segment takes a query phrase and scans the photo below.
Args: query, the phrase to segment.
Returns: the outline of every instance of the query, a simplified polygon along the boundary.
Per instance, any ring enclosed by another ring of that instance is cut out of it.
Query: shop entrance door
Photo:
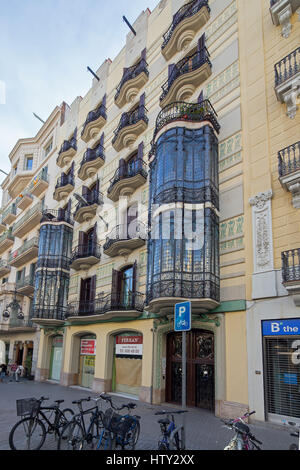
[[[60,381],[60,377],[62,362],[63,341],[63,337],[62,336],[58,336],[58,337],[53,338],[52,347],[51,357],[50,378],[51,380]]]
[[[187,333],[187,405],[207,409],[214,411],[215,401],[214,359],[214,335],[212,332],[200,330],[193,330]],[[182,333],[170,333],[167,337],[166,399],[168,402],[181,404],[182,396]]]
[[[80,383],[83,387],[92,389],[94,380],[95,370],[96,343],[96,338],[94,335],[90,335],[81,338],[80,351]]]

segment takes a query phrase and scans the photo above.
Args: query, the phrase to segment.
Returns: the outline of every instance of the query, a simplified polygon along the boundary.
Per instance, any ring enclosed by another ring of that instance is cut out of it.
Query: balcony
[[[140,222],[133,222],[129,225],[119,225],[114,228],[111,233],[107,236],[106,241],[103,247],[103,252],[107,255],[111,257],[120,256],[125,256],[129,255],[132,251],[142,246],[146,243],[147,235],[145,225]]]
[[[278,101],[287,105],[287,115],[290,119],[294,119],[298,108],[297,104],[297,100],[300,95],[300,46],[298,48],[278,62],[275,66],[275,91]]]
[[[295,11],[300,8],[300,0],[270,0],[270,12],[273,24],[276,26],[282,25],[282,33],[281,33],[284,38],[288,38],[290,36],[292,28],[291,22],[291,18]]]
[[[29,170],[25,170],[21,171],[17,171],[17,173],[11,176],[11,179],[7,187],[7,189],[12,199],[16,198],[24,189],[30,181],[34,175],[34,171],[33,170],[27,171]]]
[[[43,326],[49,326],[53,327],[58,326],[62,326],[65,322],[65,317],[67,312],[67,308],[62,306],[54,305],[45,305],[41,304],[36,304],[33,309],[33,316],[32,321],[38,325]]]
[[[31,194],[37,197],[39,197],[49,186],[47,168],[45,169],[43,168],[41,172],[34,178],[29,187]]]
[[[6,262],[8,261],[0,260],[0,276],[1,278],[10,273],[11,269],[10,265]]]
[[[34,292],[34,284],[35,280],[34,275],[29,275],[27,276],[26,276],[22,279],[16,282],[16,288],[18,293],[23,294],[27,296],[32,296]]]
[[[23,210],[27,209],[31,204],[33,202],[33,198],[30,192],[28,191],[24,191],[26,192],[21,193],[16,200],[16,205],[18,209]]]
[[[182,6],[173,17],[172,23],[167,32],[163,36],[162,53],[167,61],[176,53],[180,51],[192,41],[198,31],[206,24],[210,17],[210,10],[207,0],[194,0]]]
[[[85,122],[83,128],[81,135],[82,140],[83,140],[87,143],[89,140],[97,135],[105,124],[107,119],[106,109],[105,105],[101,103],[99,107],[94,110],[89,112]]]
[[[0,254],[1,254],[11,247],[14,243],[14,237],[12,233],[12,229],[8,230],[0,237]]]
[[[147,167],[144,161],[140,159],[138,159],[131,165],[126,164],[124,167],[119,167],[116,171],[113,178],[110,181],[110,185],[108,189],[107,197],[116,203],[120,196],[124,196],[133,194],[136,189],[144,184],[147,180],[148,173],[147,172]]]
[[[71,215],[68,211],[63,209],[56,210],[52,210],[46,209],[48,210],[44,210],[42,214],[42,218],[40,222],[41,224],[46,223],[51,223],[55,224],[66,223],[73,226],[74,225],[74,221],[72,219]]]
[[[117,92],[115,96],[115,102],[118,107],[121,108],[127,103],[132,102],[134,98],[138,95],[139,90],[147,83],[149,77],[148,66],[145,59],[141,59],[138,64],[124,70],[124,73],[122,79],[117,88]]]
[[[61,168],[69,164],[75,155],[77,151],[77,143],[75,135],[72,139],[64,141],[61,147],[56,161],[58,166]]]
[[[103,194],[99,192],[94,192],[94,191],[84,197],[86,204],[83,203],[83,201],[78,203],[75,210],[74,215],[74,220],[79,223],[81,223],[92,220],[95,216],[98,208],[103,204]]]
[[[7,231],[7,227],[2,221],[2,217],[0,217],[0,234],[4,232],[6,229]]]
[[[132,319],[140,317],[144,311],[145,295],[139,292],[129,293],[126,299],[121,298],[120,292],[112,293],[102,296],[92,302],[73,302],[68,305],[66,317],[69,322],[76,321],[80,317],[81,321],[87,321],[118,319]]]
[[[20,332],[24,333],[25,332],[32,332],[36,331],[36,326],[33,321],[31,317],[32,316],[27,316],[26,315],[24,319],[20,319],[13,317],[9,318],[7,322],[8,323],[2,323],[0,332],[0,336],[2,334],[7,335],[16,333]]]
[[[78,172],[78,177],[84,181],[89,178],[97,174],[98,170],[104,165],[105,161],[104,150],[103,146],[99,144],[95,149],[88,149],[85,153],[81,162],[80,168]]]
[[[112,144],[115,150],[119,152],[124,148],[133,144],[136,140],[146,129],[148,125],[148,119],[146,115],[146,107],[142,105],[138,107],[138,108],[131,112],[125,113],[122,116],[118,128],[114,132],[114,137],[112,141]]]
[[[150,158],[155,150],[155,142],[161,130],[167,125],[173,123],[182,122],[184,127],[184,123],[195,122],[204,123],[209,121],[218,134],[220,131],[220,126],[217,119],[217,114],[209,100],[205,100],[199,103],[194,103],[176,102],[167,106],[161,110],[157,117],[153,140],[152,141],[152,147],[149,154]]]
[[[296,306],[300,306],[300,248],[284,252],[283,251],[281,255],[282,259],[282,274],[283,284],[287,290],[290,295],[292,295]]]
[[[160,106],[163,107],[175,101],[181,101],[187,99],[194,94],[195,90],[212,74],[212,65],[209,59],[209,53],[205,47],[203,50],[195,52],[190,56],[184,58],[175,65],[169,78],[162,87],[163,92],[160,98]]]
[[[43,206],[41,202],[34,206],[19,220],[13,225],[12,230],[12,235],[17,237],[22,238],[39,224],[42,216]]]
[[[2,217],[2,222],[5,224],[10,225],[15,221],[16,217],[16,205],[14,204],[12,204],[3,212]]]
[[[100,245],[96,244],[90,244],[92,245],[85,244],[87,245],[78,245],[72,252],[71,263],[69,267],[77,271],[84,270],[88,270],[92,266],[99,263],[101,256]]]
[[[39,241],[38,237],[35,237],[30,240],[27,240],[20,248],[16,250],[10,255],[9,260],[10,265],[17,268],[37,258],[38,254]]]
[[[62,176],[58,178],[54,193],[53,192],[53,197],[56,201],[60,201],[64,199],[73,191],[74,187],[74,180],[73,175],[67,175],[63,174]]]
[[[300,208],[300,141],[278,152],[278,163],[279,179],[284,189],[285,189],[291,192],[293,199],[293,206],[296,208]]]

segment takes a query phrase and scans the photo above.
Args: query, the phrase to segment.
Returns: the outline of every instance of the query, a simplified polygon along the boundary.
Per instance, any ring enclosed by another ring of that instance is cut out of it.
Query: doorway
[[[80,344],[80,374],[79,381],[80,385],[86,388],[92,389],[94,380],[95,370],[96,343],[96,335],[89,335],[87,336],[81,337]]]
[[[51,355],[50,366],[50,378],[51,380],[60,381],[60,376],[62,363],[63,349],[63,337],[61,336],[57,336],[53,338],[52,343]]]
[[[214,361],[214,335],[212,332],[203,330],[193,330],[187,333],[187,405],[193,407],[198,407],[214,411],[215,407],[215,384]],[[168,402],[180,404],[182,399],[182,333],[170,333],[167,337],[167,342],[166,399]]]

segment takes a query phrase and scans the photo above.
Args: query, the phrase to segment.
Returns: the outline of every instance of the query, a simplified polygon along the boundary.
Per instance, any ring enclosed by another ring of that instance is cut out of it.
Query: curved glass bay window
[[[193,312],[204,312],[216,307],[219,302],[219,219],[218,215],[219,203],[218,176],[218,140],[212,126],[205,124],[196,129],[188,124],[184,128],[180,122],[180,127],[174,127],[159,135],[155,145],[154,157],[150,164],[150,192],[149,223],[151,230],[148,247],[149,255],[148,262],[147,303],[151,312],[168,312],[175,303],[191,299]]]
[[[50,319],[50,323],[63,321],[67,306],[70,272],[70,263],[73,233],[72,223],[67,212],[64,218],[61,210],[58,215],[53,213],[44,214],[40,229],[39,248],[35,282],[34,309],[34,317],[38,320],[37,323],[47,323]]]

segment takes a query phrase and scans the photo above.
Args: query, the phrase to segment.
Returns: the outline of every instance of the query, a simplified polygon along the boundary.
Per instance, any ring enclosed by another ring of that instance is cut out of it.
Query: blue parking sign
[[[174,330],[179,332],[186,331],[190,331],[191,329],[191,303],[192,302],[189,301],[181,303],[175,305],[174,328]]]

